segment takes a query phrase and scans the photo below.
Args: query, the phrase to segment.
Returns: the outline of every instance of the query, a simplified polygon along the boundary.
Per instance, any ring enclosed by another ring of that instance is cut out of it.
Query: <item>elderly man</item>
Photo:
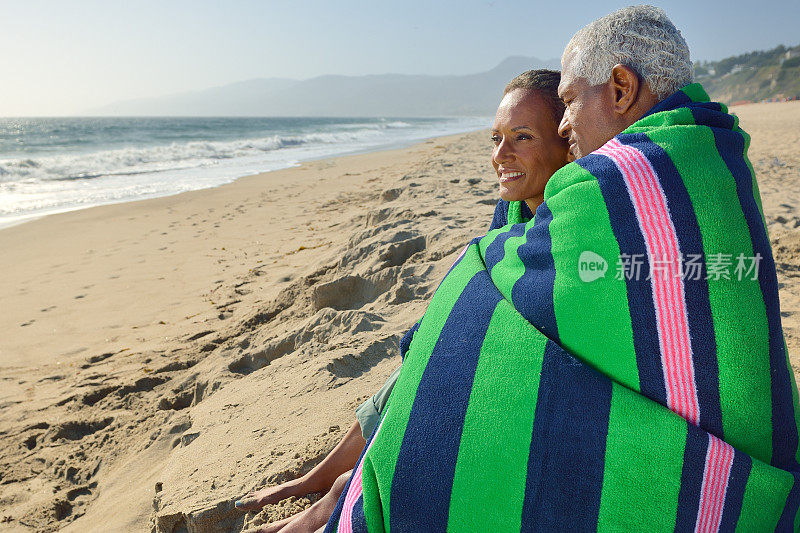
[[[749,139],[731,115],[694,83],[687,44],[663,11],[646,5],[619,10],[580,29],[565,49],[560,94],[567,107],[559,129],[577,160],[552,175],[533,221],[515,220],[468,245],[434,294],[408,352],[385,413],[328,524],[328,531],[644,530],[648,531],[797,530],[800,499],[797,390],[789,366],[781,328],[776,274],[754,175],[746,155]]]

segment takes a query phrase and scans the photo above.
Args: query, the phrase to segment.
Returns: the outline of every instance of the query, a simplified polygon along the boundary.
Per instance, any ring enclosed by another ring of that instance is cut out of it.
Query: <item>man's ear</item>
[[[610,84],[614,92],[613,99],[613,109],[618,115],[623,115],[632,108],[637,101],[639,96],[640,86],[640,81],[638,76],[634,70],[622,64],[617,64],[612,69]]]

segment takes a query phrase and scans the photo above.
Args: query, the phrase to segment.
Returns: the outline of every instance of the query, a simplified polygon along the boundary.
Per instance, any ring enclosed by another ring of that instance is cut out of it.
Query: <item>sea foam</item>
[[[96,205],[154,197],[221,185],[242,176],[296,165],[299,161],[408,143],[428,137],[478,129],[489,125],[488,117],[468,118],[388,120],[380,119],[340,119],[288,118],[264,119],[238,118],[174,118],[28,119],[0,120],[0,153],[7,157],[0,157],[0,225],[34,216]]]

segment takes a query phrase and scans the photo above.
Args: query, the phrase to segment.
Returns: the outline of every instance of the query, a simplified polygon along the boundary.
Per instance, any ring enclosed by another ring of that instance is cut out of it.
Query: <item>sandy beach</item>
[[[291,169],[248,177],[218,188],[61,214],[0,230],[0,295],[4,308],[0,322],[0,531],[235,531],[289,515],[311,502],[291,499],[255,514],[236,511],[232,501],[249,490],[293,478],[311,469],[354,423],[354,408],[379,387],[399,362],[399,338],[421,315],[430,296],[464,244],[488,228],[497,197],[488,131],[433,139],[409,148],[309,162]],[[795,376],[800,368],[800,151],[800,102],[743,105],[732,109],[752,136],[750,156],[758,178],[779,275],[783,323]]]

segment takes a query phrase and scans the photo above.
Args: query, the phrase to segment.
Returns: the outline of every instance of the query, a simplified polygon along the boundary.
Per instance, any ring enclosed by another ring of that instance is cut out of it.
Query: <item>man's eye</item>
[[[501,142],[501,138],[497,135],[493,135],[491,138],[492,142],[495,144],[497,144]]]
[[[520,141],[523,140],[529,140],[533,138],[528,134],[519,134],[516,138],[516,140]]]

